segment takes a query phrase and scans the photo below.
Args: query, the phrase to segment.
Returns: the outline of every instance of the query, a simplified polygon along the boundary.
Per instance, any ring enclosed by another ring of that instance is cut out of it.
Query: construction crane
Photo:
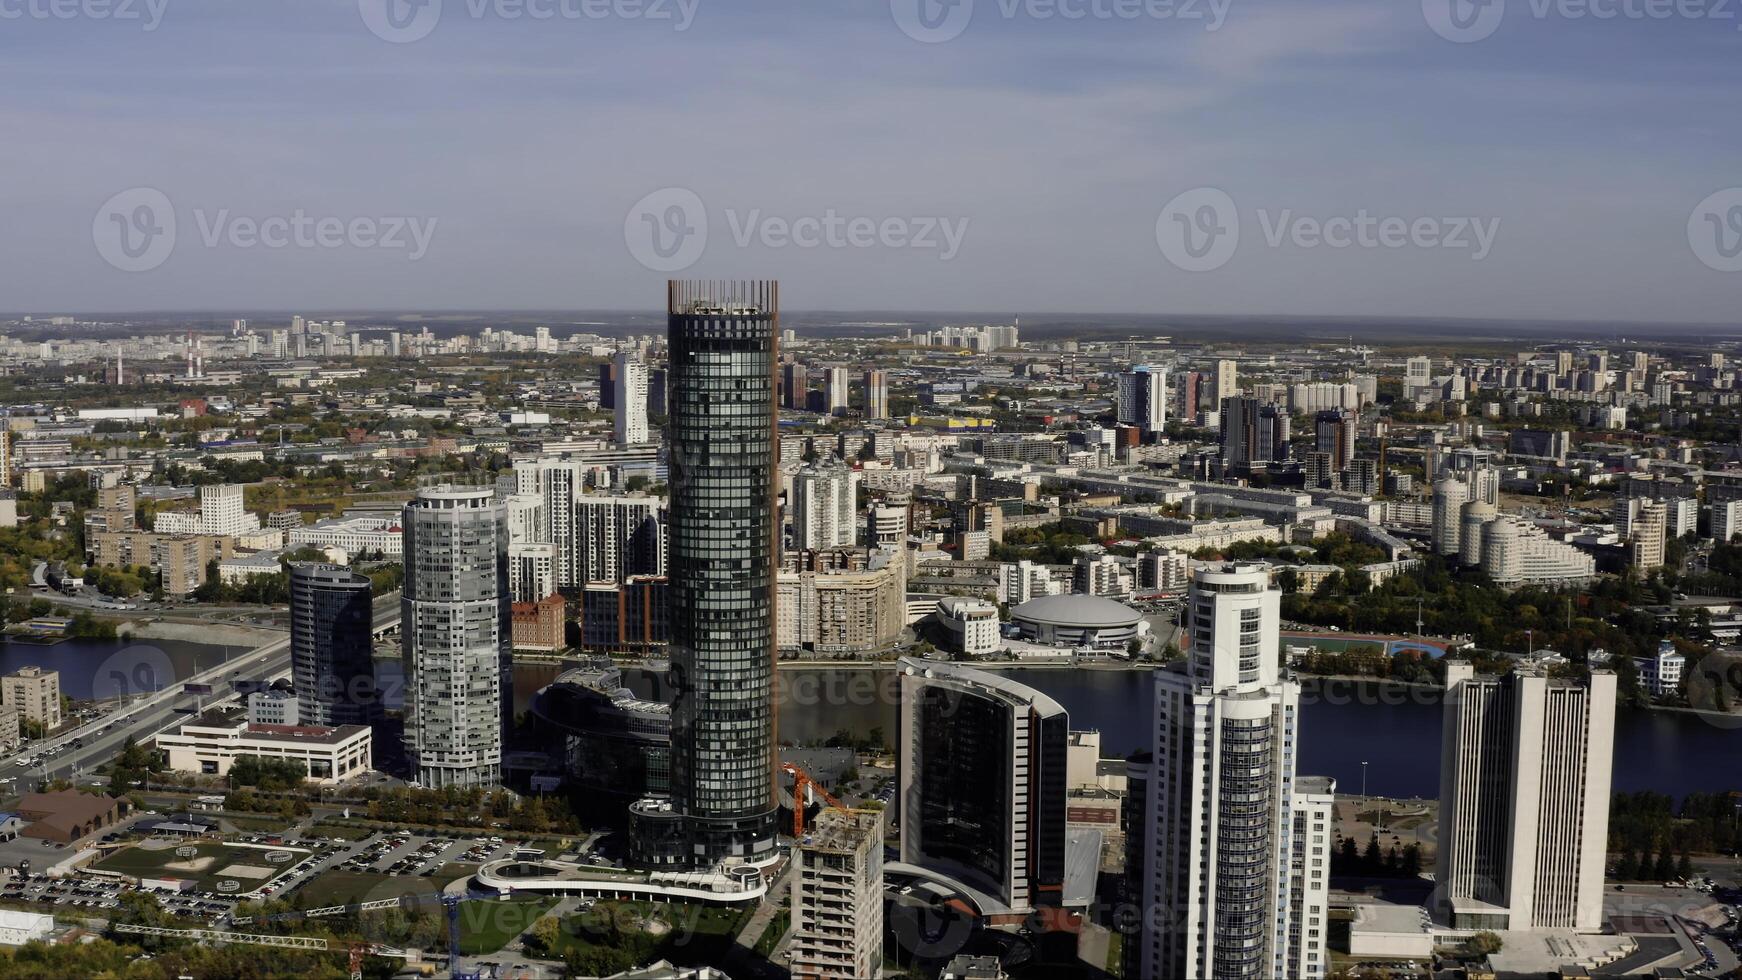
[[[802,840],[805,830],[806,789],[813,794],[821,797],[826,804],[836,809],[848,809],[844,805],[813,779],[800,767],[791,763],[782,763],[782,771],[794,778],[793,797],[793,838]]]

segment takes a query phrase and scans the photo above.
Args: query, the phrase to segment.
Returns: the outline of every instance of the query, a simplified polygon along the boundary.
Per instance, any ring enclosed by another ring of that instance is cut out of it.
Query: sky
[[[1171,0],[0,0],[0,311],[642,309],[660,305],[665,278],[778,278],[793,309],[1427,316],[1735,324],[1742,319],[1742,2],[1734,0]]]

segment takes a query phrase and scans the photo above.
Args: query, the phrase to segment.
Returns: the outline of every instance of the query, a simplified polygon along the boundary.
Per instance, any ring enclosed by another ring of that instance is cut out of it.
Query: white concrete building
[[[1505,586],[1575,582],[1593,578],[1596,573],[1594,559],[1576,546],[1555,540],[1533,525],[1520,518],[1506,515],[1482,525],[1481,566],[1484,573],[1497,584]]]
[[[348,516],[319,521],[314,524],[291,529],[288,534],[289,548],[294,551],[304,547],[338,547],[350,555],[379,554],[386,558],[402,558],[402,535],[398,514]]]
[[[556,545],[545,543],[518,543],[509,545],[509,585],[512,601],[524,603],[536,602],[557,591],[556,563],[557,555]]]
[[[808,467],[798,473],[793,482],[791,516],[794,546],[798,550],[821,550],[855,545],[857,502],[859,476],[856,470],[844,466]]]
[[[1454,928],[1502,930],[1559,929],[1595,932],[1603,927],[1603,890],[1614,736],[1615,674],[1594,670],[1586,684],[1522,668],[1505,677],[1478,676],[1467,662],[1448,664],[1442,752],[1436,906],[1432,913]]]
[[[881,971],[884,929],[882,813],[876,811],[823,809],[794,851],[795,863],[792,898],[793,936],[789,949],[792,976],[824,980],[859,980],[877,977]]]
[[[984,656],[995,652],[1001,647],[999,610],[997,606],[984,600],[956,596],[940,600],[937,605],[937,619],[951,637],[953,650],[969,656]]]
[[[300,724],[301,712],[300,700],[291,692],[275,688],[251,693],[246,701],[246,717],[250,725],[294,726]]]
[[[178,772],[225,776],[238,758],[245,756],[300,762],[306,766],[310,780],[322,785],[335,785],[363,775],[372,768],[372,740],[370,727],[357,725],[335,727],[252,725],[241,712],[214,713],[182,723],[181,728],[155,736],[157,747],[166,753],[169,768]]]
[[[55,930],[53,914],[31,912],[9,909],[0,909],[0,945],[21,946],[33,941],[46,940]]]
[[[616,443],[625,446],[642,444],[649,442],[648,411],[649,370],[647,365],[630,351],[617,354],[615,366],[614,419],[613,433]]]
[[[1677,651],[1672,641],[1662,640],[1654,656],[1634,658],[1640,684],[1654,695],[1660,697],[1675,694],[1679,691],[1685,672],[1687,658]]]
[[[1187,661],[1156,672],[1153,759],[1143,781],[1144,860],[1139,877],[1143,908],[1168,910],[1168,916],[1144,916],[1131,961],[1139,976],[1207,980],[1260,980],[1272,977],[1323,977],[1327,972],[1329,924],[1324,910],[1330,848],[1310,844],[1329,836],[1329,781],[1296,778],[1300,687],[1279,669],[1280,592],[1271,585],[1265,565],[1228,563],[1196,570],[1187,602]]]

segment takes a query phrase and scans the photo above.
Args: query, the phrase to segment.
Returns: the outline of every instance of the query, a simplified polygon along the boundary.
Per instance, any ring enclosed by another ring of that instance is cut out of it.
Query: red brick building
[[[540,652],[553,652],[564,647],[564,633],[566,602],[560,594],[553,594],[535,603],[513,603],[511,609],[513,647],[517,650]]]

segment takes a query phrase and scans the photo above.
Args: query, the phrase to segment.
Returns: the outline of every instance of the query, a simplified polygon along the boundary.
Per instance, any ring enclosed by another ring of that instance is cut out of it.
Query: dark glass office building
[[[771,281],[735,282],[673,281],[668,286],[669,361],[668,430],[670,513],[668,577],[671,683],[674,688],[670,801],[634,809],[645,863],[709,865],[729,857],[757,861],[774,856],[777,808],[773,681],[776,647],[774,608],[778,549],[776,365],[779,329],[777,284]]]
[[[993,899],[995,907],[981,910],[991,917],[1026,914],[1037,908],[1062,905],[1066,858],[1066,761],[1070,719],[1062,706],[1047,696],[995,673],[934,661],[906,658],[901,661],[899,805],[902,861],[940,873]]]
[[[345,567],[316,563],[295,563],[290,572],[291,651],[293,681],[302,724],[327,726],[358,725],[376,726],[383,718],[383,707],[375,684],[372,644],[373,606],[370,580]]]

